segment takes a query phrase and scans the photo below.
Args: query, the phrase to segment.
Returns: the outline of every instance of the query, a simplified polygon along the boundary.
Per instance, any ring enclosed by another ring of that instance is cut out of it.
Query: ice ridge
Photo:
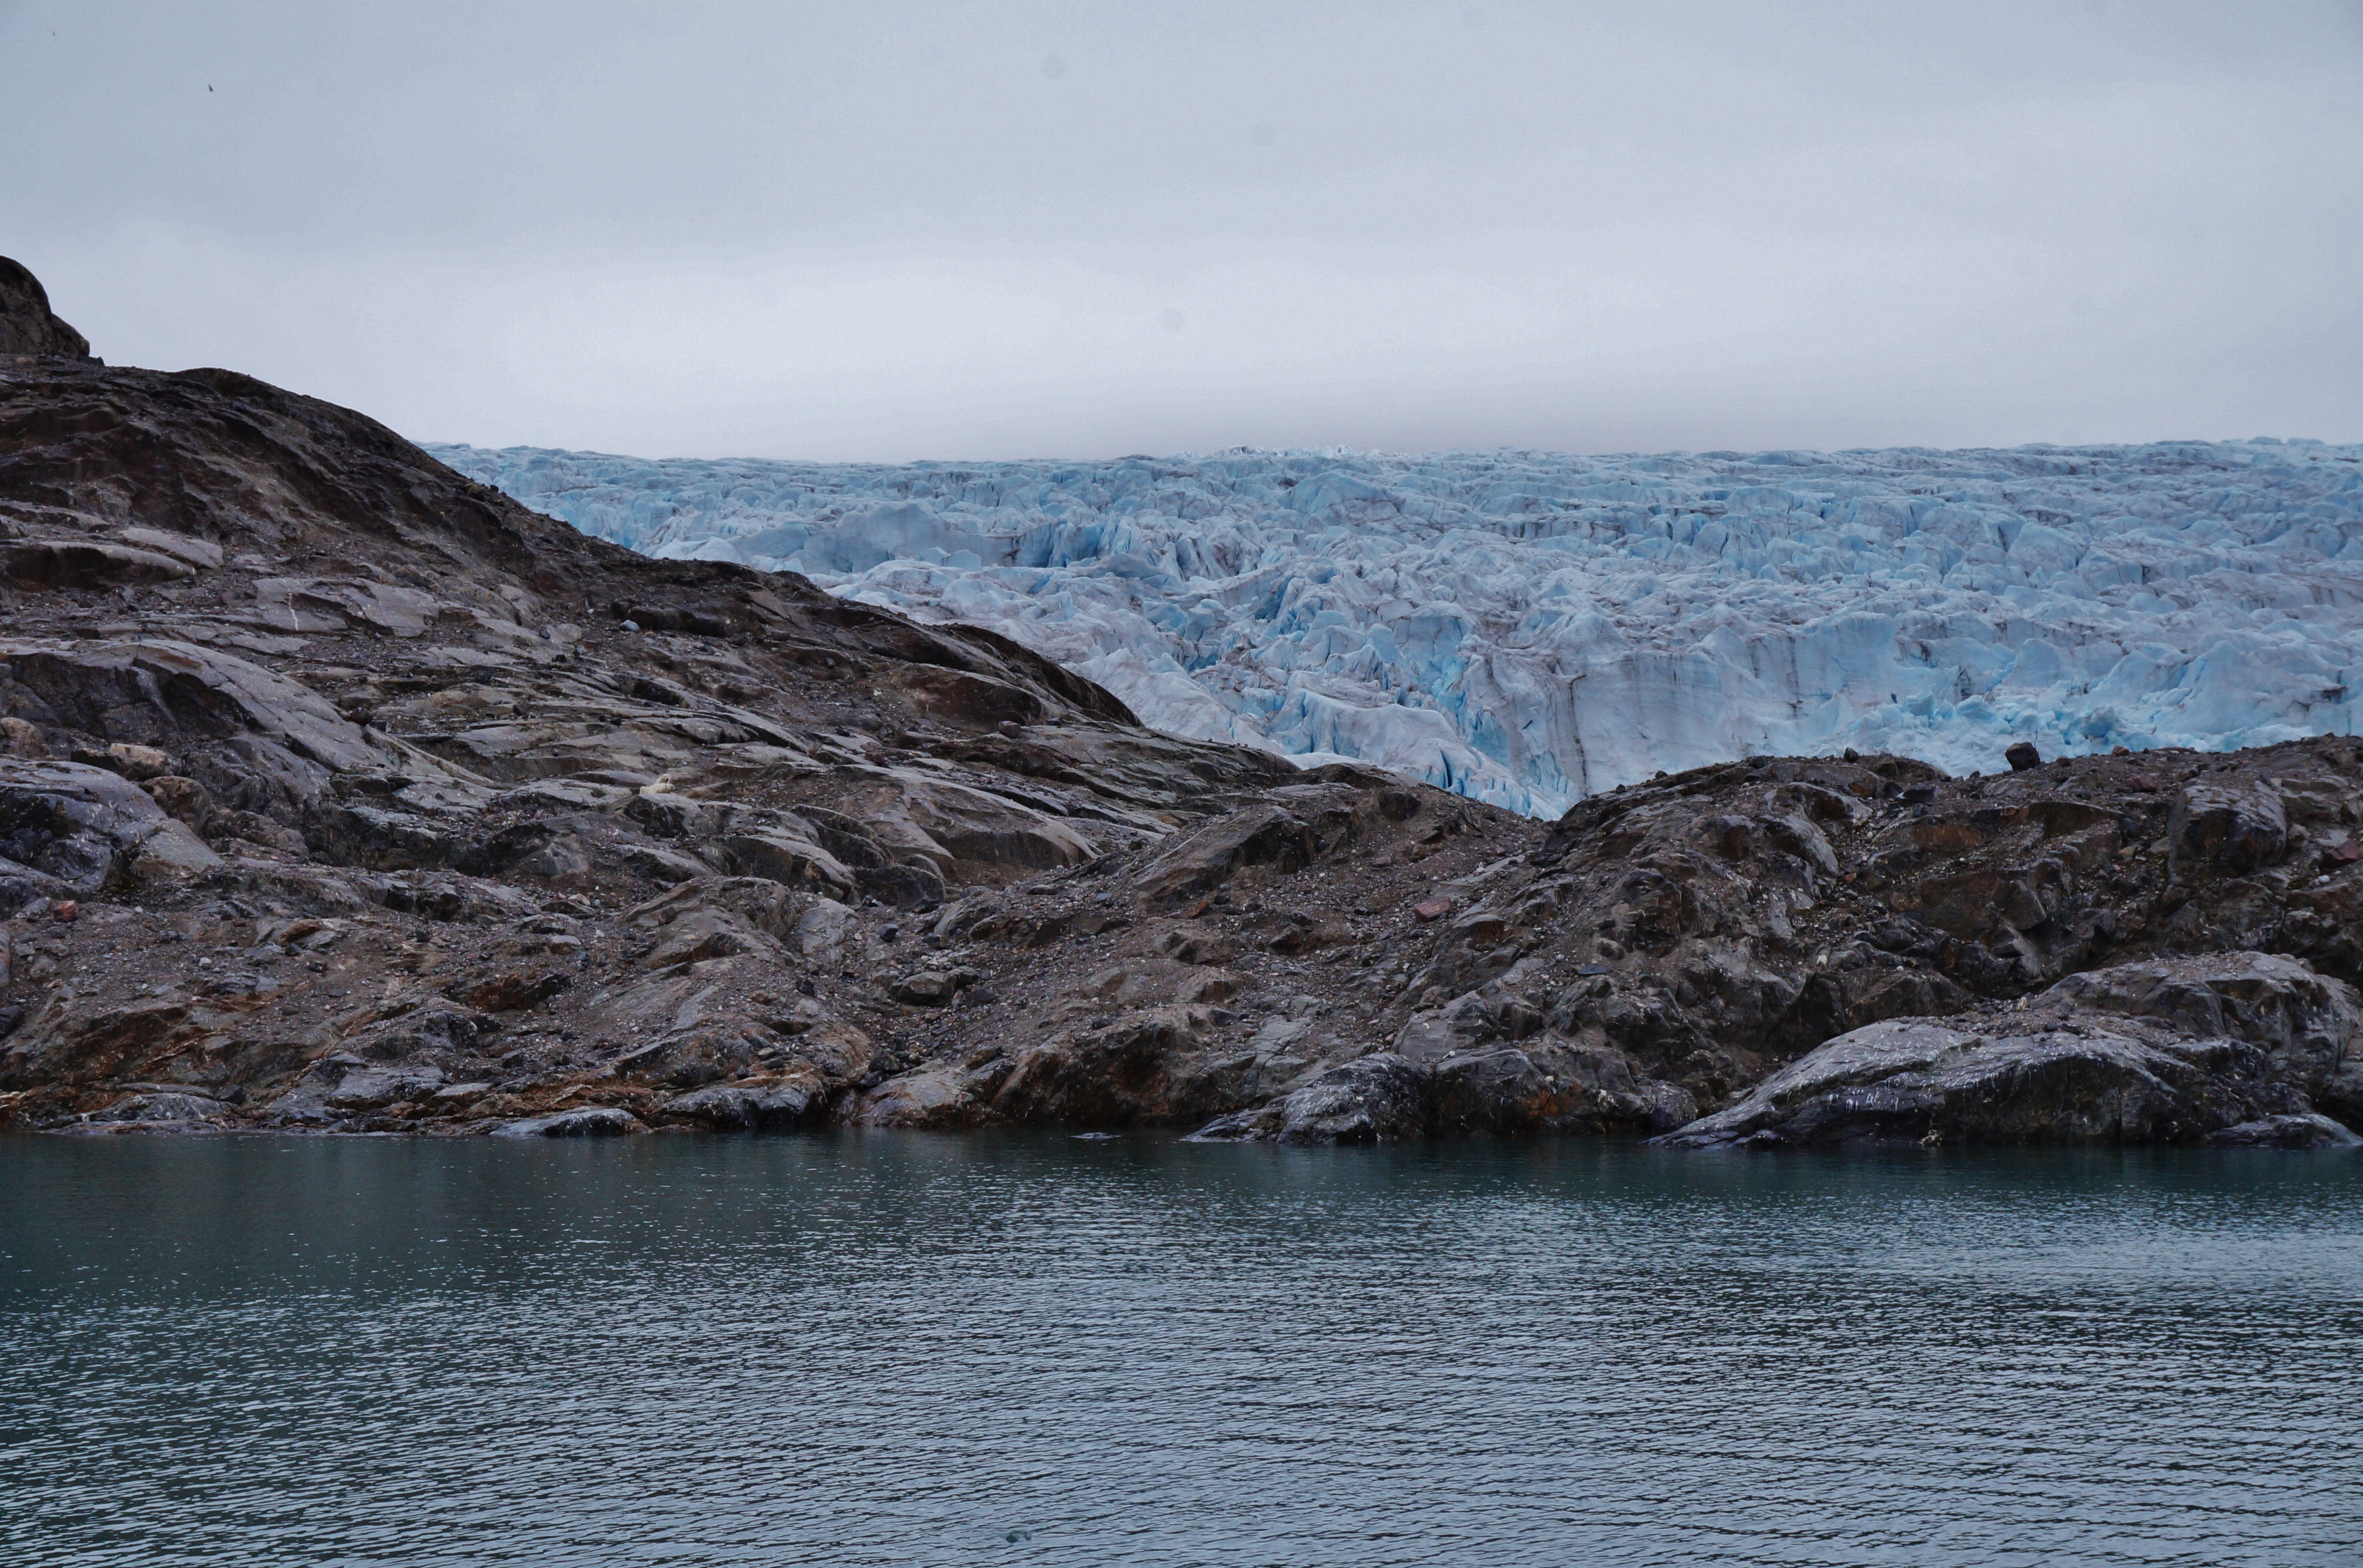
[[[2354,729],[2363,661],[2363,447],[2253,440],[2112,447],[1586,456],[1511,450],[1400,456],[1337,450],[1238,450],[1158,458],[878,465],[649,459],[546,449],[430,446],[442,461],[582,530],[664,558],[721,559],[804,573],[831,591],[926,619],[969,622],[1000,631],[1102,682],[1159,729],[1265,747],[1307,761],[1360,758],[1529,814],[1554,815],[1580,797],[1664,771],[1758,753],[1903,752],[1955,771],[1994,770],[2007,744],[2031,739],[2046,755],[2178,745],[2221,749]]]

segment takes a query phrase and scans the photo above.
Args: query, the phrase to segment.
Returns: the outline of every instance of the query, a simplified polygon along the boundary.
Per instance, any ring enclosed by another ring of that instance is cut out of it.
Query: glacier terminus
[[[1185,736],[1238,742],[1312,763],[1357,758],[1534,816],[1651,774],[1760,753],[1897,752],[1958,772],[1995,770],[2011,742],[2031,740],[2046,756],[2177,745],[2219,750],[2355,730],[2363,653],[2363,447],[2253,440],[2116,446],[1583,457],[1514,450],[1397,456],[1345,450],[1235,450],[1159,458],[879,465],[758,460],[656,460],[551,449],[429,446],[446,464],[586,532],[651,555],[800,571],[831,591],[926,619],[982,624],[1046,654],[1113,690],[1148,723]]]

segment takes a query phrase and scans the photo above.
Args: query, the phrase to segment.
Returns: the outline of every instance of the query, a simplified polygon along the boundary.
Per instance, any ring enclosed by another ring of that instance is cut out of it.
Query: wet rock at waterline
[[[1689,1146],[1907,1142],[1934,1143],[2224,1143],[2302,1146],[2337,1142],[2341,1125],[2315,1110],[2320,1101],[2351,1117],[2363,1110],[2363,1045],[2354,989],[2291,961],[2251,953],[2126,966],[2074,977],[2019,1004],[1977,1016],[1880,1022],[1832,1040],[1760,1084],[1737,1103],[1672,1133],[1666,1142]]]

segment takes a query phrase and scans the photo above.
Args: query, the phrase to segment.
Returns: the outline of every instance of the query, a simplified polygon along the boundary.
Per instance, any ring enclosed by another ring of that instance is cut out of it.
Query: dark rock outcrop
[[[1800,1056],[1868,1025],[1986,1014],[2039,995],[2152,1055],[2213,1030],[2261,1088],[2189,1113],[2217,1133],[2285,1116],[2363,1114],[2350,1065],[2308,1077],[2320,1008],[2287,976],[2250,997],[2173,969],[2193,955],[2279,953],[2323,984],[2363,980],[2363,746],[2337,736],[2218,757],[2182,753],[2060,759],[1988,778],[1952,778],[1903,757],[1749,758],[1610,792],[1539,824],[1357,766],[1321,767],[1145,731],[1110,694],[1013,642],[833,598],[797,576],[633,556],[461,478],[371,419],[228,371],[122,370],[47,349],[0,358],[0,1127],[250,1126],[451,1133],[513,1126],[790,1126],[1159,1125],[1311,1141],[1472,1132],[1647,1132],[1730,1107]]]
[[[1281,1099],[1252,1111],[1235,1113],[1209,1123],[1193,1135],[1198,1141],[1265,1141],[1296,1144],[1345,1144],[1394,1142],[1425,1135],[1433,1129],[1432,1086],[1428,1074],[1400,1056],[1382,1053],[1343,1063]]]
[[[90,346],[86,338],[53,313],[45,289],[28,270],[11,259],[0,256],[0,355],[37,356],[80,359],[90,359]]]
[[[2020,1143],[2232,1142],[2306,1144],[2324,1141],[2310,1095],[2338,1092],[2363,1063],[2363,1020],[2353,988],[2289,960],[2251,953],[2110,969],[2072,977],[2023,1004],[1988,1016],[1878,1023],[1831,1041],[1757,1087],[1738,1103],[1671,1133],[1665,1142],[1681,1146],[1781,1145],[1879,1142]]]

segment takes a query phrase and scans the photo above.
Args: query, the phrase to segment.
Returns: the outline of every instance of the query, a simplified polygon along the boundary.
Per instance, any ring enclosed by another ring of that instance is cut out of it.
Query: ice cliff
[[[832,591],[927,618],[996,629],[1105,684],[1156,727],[1315,758],[1359,757],[1533,815],[1650,774],[1754,753],[1903,752],[1955,771],[1994,770],[2011,740],[2032,739],[2047,755],[2174,745],[2227,748],[2354,730],[2363,653],[2363,447],[2261,440],[2097,447],[1586,457],[1513,451],[1414,456],[1246,449],[1165,458],[886,466],[646,459],[530,448],[429,447],[447,463],[584,531],[661,558],[734,560],[804,572]]]

